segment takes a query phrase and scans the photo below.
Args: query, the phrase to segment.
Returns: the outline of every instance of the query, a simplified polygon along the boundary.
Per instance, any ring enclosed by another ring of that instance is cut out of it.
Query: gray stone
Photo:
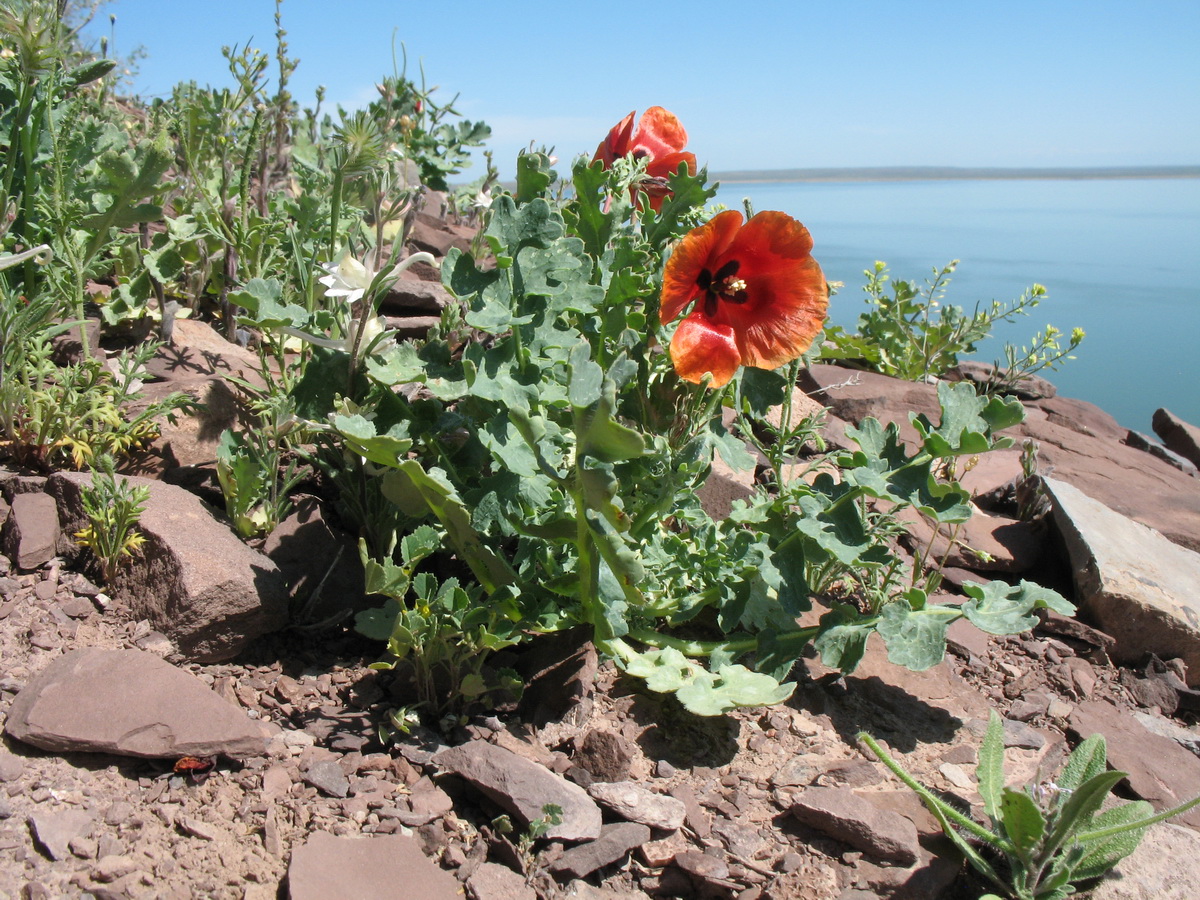
[[[1136,721],[1150,732],[1173,740],[1194,754],[1200,756],[1200,730],[1185,728],[1168,719],[1135,710],[1132,715]]]
[[[259,727],[240,710],[217,695],[199,679],[144,651],[92,649],[72,651],[54,660],[28,682],[13,701],[4,729],[12,738],[55,752],[84,751],[153,758],[225,755],[239,758],[264,753],[265,740]]]
[[[1080,604],[1116,642],[1113,655],[1118,662],[1138,663],[1148,649],[1163,658],[1180,657],[1189,669],[1189,686],[1200,686],[1200,555],[1170,542],[1157,532],[1114,511],[1067,483],[1047,478],[1041,479],[1053,503],[1055,521],[1067,544]]]
[[[146,539],[132,565],[122,568],[113,587],[127,601],[135,618],[144,618],[175,642],[185,659],[213,663],[233,656],[255,638],[282,627],[287,621],[287,588],[274,562],[246,545],[195,496],[179,487],[146,479],[129,479],[150,488],[150,498],[137,526]],[[84,525],[80,489],[90,482],[90,475],[62,472],[52,475],[46,490],[58,500],[64,531],[73,533]]]
[[[811,787],[793,796],[791,814],[804,823],[877,859],[894,862],[902,866],[911,866],[918,860],[919,850],[916,828],[911,821],[898,813],[883,809],[846,789],[818,787]]]
[[[432,761],[437,765],[454,772],[472,783],[505,809],[521,817],[525,824],[542,817],[544,805],[554,804],[562,808],[562,822],[546,831],[546,837],[575,841],[594,840],[600,836],[601,810],[582,788],[567,781],[543,766],[521,757],[511,751],[480,741],[473,742],[438,752]]]
[[[26,570],[36,569],[50,561],[55,555],[61,532],[58,511],[53,499],[43,493],[24,493],[13,497],[9,515],[4,524],[4,536],[3,545],[5,554],[13,560],[19,569]]]
[[[39,810],[29,815],[28,822],[37,844],[54,860],[59,861],[69,858],[71,854],[69,846],[71,840],[78,837],[87,837],[94,824],[94,818],[89,812],[78,809],[66,809],[57,811]]]
[[[17,780],[22,774],[24,770],[24,761],[19,757],[5,751],[0,750],[0,782],[12,782]]]
[[[1183,472],[1194,477],[1200,472],[1196,464],[1186,457],[1158,443],[1144,434],[1131,430],[1125,442],[1130,446],[1148,453],[1164,461]]]
[[[668,831],[676,830],[683,825],[686,813],[685,805],[676,798],[656,793],[633,781],[619,782],[594,782],[586,788],[590,796],[629,821]]]
[[[631,850],[649,841],[651,836],[650,830],[646,825],[629,822],[604,825],[598,838],[567,850],[561,857],[550,864],[552,872],[582,879],[595,870],[614,863],[621,859]]]
[[[349,793],[349,780],[340,766],[335,760],[329,759],[316,760],[308,766],[302,774],[303,780],[330,796],[341,798],[346,798]]]
[[[1137,849],[1117,865],[1087,896],[1092,900],[1194,900],[1200,896],[1200,835],[1191,829],[1166,823],[1155,825],[1148,829]]]
[[[1196,466],[1200,466],[1200,428],[1185,421],[1164,408],[1159,408],[1152,416],[1152,428],[1162,440],[1166,448],[1188,460]]]
[[[399,313],[437,314],[454,300],[441,284],[410,278],[400,278],[393,285],[391,289],[381,301],[380,308],[382,313],[395,315]]]
[[[287,875],[289,900],[329,900],[336,897],[345,900],[374,900],[395,895],[430,900],[462,900],[460,883],[424,855],[415,839],[400,835],[379,836],[370,838],[338,837],[326,832],[315,832],[293,852]]]

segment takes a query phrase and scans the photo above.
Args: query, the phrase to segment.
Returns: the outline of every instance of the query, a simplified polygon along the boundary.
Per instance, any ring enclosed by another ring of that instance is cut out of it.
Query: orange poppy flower
[[[637,186],[649,195],[651,208],[660,211],[663,199],[669,192],[667,185],[668,176],[677,172],[681,164],[686,164],[689,175],[696,172],[696,156],[683,150],[687,142],[687,134],[677,117],[662,107],[655,106],[647,109],[634,129],[635,111],[629,114],[610,130],[609,134],[599,146],[592,161],[601,160],[608,169],[617,158],[633,155],[637,159],[648,159],[647,177]]]
[[[783,212],[763,211],[744,223],[740,212],[728,209],[684,237],[665,266],[660,315],[662,322],[670,322],[695,300],[694,310],[678,325],[671,342],[671,356],[677,375],[695,384],[711,372],[713,387],[725,386],[741,365],[773,369],[793,360],[808,349],[824,322],[828,305],[828,287],[818,263],[810,255],[813,244],[808,228]]]

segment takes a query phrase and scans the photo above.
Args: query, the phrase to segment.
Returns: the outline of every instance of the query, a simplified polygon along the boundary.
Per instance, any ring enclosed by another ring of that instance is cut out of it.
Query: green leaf
[[[395,624],[404,609],[401,603],[394,599],[389,599],[384,606],[374,609],[360,611],[355,617],[355,630],[369,639],[383,641],[387,641],[392,637]]]
[[[1038,621],[1034,611],[1040,608],[1049,608],[1067,615],[1074,613],[1075,607],[1055,592],[1032,583],[1024,581],[1014,587],[998,580],[984,584],[970,583],[963,585],[963,590],[971,599],[962,604],[962,612],[974,625],[987,633],[1001,635],[1015,634],[1032,629]]]
[[[741,369],[740,395],[743,405],[750,414],[759,418],[765,417],[770,410],[783,404],[788,386],[787,378],[779,371],[762,369],[748,366]]]
[[[978,790],[983,802],[985,812],[995,825],[1000,819],[1000,808],[1004,783],[1004,737],[1002,720],[994,710],[990,710],[988,727],[979,751],[976,775]]]
[[[774,705],[786,701],[795,689],[793,684],[782,685],[768,675],[751,671],[740,665],[724,665],[713,674],[674,648],[668,647],[644,652],[627,661],[624,667],[629,674],[645,679],[649,688],[657,693],[675,693],[684,707],[696,715],[707,716],[721,715],[735,708]]]
[[[430,513],[436,516],[446,530],[446,535],[460,560],[468,565],[484,590],[490,594],[513,581],[513,574],[505,562],[488,548],[470,523],[470,512],[444,474],[438,469],[425,470],[416,460],[406,460],[383,477],[382,488],[384,495],[408,515],[421,516]]]
[[[1033,799],[1025,792],[1004,788],[1001,792],[1000,817],[1003,823],[1006,835],[1012,842],[1021,857],[1027,860],[1032,850],[1037,847],[1045,835],[1046,829],[1045,817]]]
[[[887,646],[889,662],[917,671],[923,671],[941,662],[945,654],[947,628],[959,615],[959,611],[953,607],[933,605],[920,610],[912,610],[907,602],[899,600],[887,604],[883,607],[877,629]]]
[[[865,653],[867,640],[874,629],[871,625],[857,620],[857,614],[849,607],[839,605],[820,619],[821,630],[814,639],[814,646],[820,652],[823,664],[837,668],[846,674],[852,673]]]
[[[312,318],[306,309],[295,304],[285,304],[281,303],[282,285],[278,280],[256,278],[250,280],[243,288],[230,292],[229,301],[234,305],[244,308],[250,313],[246,316],[239,316],[239,321],[263,329],[270,329],[282,327],[307,328]]]
[[[427,525],[421,525],[402,539],[400,544],[403,563],[410,572],[414,569],[427,557],[441,547],[442,541],[441,537],[437,530]]]
[[[1071,753],[1057,780],[1058,786],[1065,791],[1074,792],[1086,781],[1107,770],[1106,741],[1102,734],[1093,734],[1081,742]]]
[[[1142,826],[1104,838],[1081,844],[1082,852],[1072,871],[1072,878],[1080,881],[1103,876],[1121,860],[1133,852],[1140,843],[1148,826]],[[1154,811],[1152,805],[1145,801],[1135,801],[1114,807],[1094,817],[1088,825],[1089,830],[1098,830],[1128,825],[1153,815]]]
[[[344,439],[348,448],[359,455],[379,465],[393,467],[399,465],[406,457],[413,444],[407,435],[407,423],[401,423],[392,427],[386,434],[378,434],[374,423],[359,414],[348,416],[337,414],[332,417],[331,423],[333,427]]]
[[[516,163],[517,170],[516,175],[517,187],[516,198],[519,203],[526,203],[536,198],[542,197],[554,178],[554,172],[551,166],[550,159],[545,153],[521,151],[518,155]]]

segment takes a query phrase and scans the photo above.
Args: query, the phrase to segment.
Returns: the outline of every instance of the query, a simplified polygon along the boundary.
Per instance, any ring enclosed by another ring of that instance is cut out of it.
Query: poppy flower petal
[[[697,167],[695,154],[685,151],[667,153],[661,157],[655,157],[647,168],[647,174],[652,177],[658,177],[665,178],[678,172],[681,164],[686,164],[688,174],[694,175]]]
[[[717,271],[713,263],[723,255],[737,234],[743,220],[741,213],[735,210],[726,210],[718,214],[703,225],[688,233],[674,250],[665,267],[660,310],[660,322],[667,323],[674,320],[693,299],[702,294],[698,281],[702,270]]]
[[[712,374],[711,387],[724,387],[737,371],[741,363],[740,355],[733,329],[728,326],[713,323],[697,310],[681,321],[674,334],[671,343],[671,360],[678,377],[693,383],[699,383],[708,372]]]
[[[680,151],[687,145],[687,134],[681,122],[674,114],[659,106],[652,106],[642,116],[632,140],[632,152],[642,150],[647,155],[655,159]]]
[[[606,168],[610,167],[617,158],[625,157],[631,150],[631,138],[636,111],[632,111],[612,128],[607,136],[599,145],[592,161],[602,160]]]
[[[740,303],[721,302],[716,319],[734,328],[744,364],[762,368],[775,368],[795,358],[806,350],[823,325],[828,305],[828,288],[819,265],[811,256],[812,239],[806,227],[786,214],[778,212],[763,212],[755,216],[737,233],[725,254],[714,262],[723,265],[730,260],[738,260],[737,276],[745,282],[745,301]]]

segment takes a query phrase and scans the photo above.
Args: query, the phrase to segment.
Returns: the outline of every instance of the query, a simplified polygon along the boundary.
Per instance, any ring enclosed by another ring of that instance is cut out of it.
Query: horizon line
[[[727,170],[710,173],[710,179],[724,183],[745,183],[791,181],[890,181],[921,180],[1048,179],[1164,178],[1200,178],[1200,165],[1143,165],[1142,166],[1018,167],[901,166],[823,167],[776,169]]]

